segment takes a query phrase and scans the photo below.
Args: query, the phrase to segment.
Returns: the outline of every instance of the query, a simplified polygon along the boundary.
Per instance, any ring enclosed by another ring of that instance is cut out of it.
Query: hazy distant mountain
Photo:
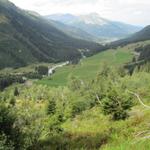
[[[79,39],[83,39],[89,41],[98,41],[98,39],[94,36],[88,33],[83,30],[82,30],[79,28],[67,25],[63,23],[57,21],[49,20],[51,24],[53,24],[56,28],[60,30],[66,34],[72,37]]]
[[[88,42],[83,40],[78,40],[68,36],[56,28],[53,24],[46,20],[42,17],[35,13],[22,10],[18,8],[13,4],[6,0],[0,0],[0,68],[9,67],[17,67],[29,64],[35,62],[52,62],[70,60],[76,59],[81,57],[81,52],[77,49],[86,49],[85,54],[90,55],[96,52],[101,50],[102,47],[98,44],[92,42]]]
[[[103,18],[98,14],[94,13],[93,13],[86,15],[82,15],[76,16],[69,14],[56,14],[45,16],[48,19],[50,19],[61,22],[67,25],[78,28],[86,32],[95,37],[100,38],[120,38],[125,37],[140,30],[142,28],[140,27],[131,25],[119,22],[113,21],[108,20]]]
[[[45,16],[47,18],[52,20],[59,21],[65,24],[69,24],[73,21],[77,20],[78,18],[78,17],[71,14],[54,14]]]

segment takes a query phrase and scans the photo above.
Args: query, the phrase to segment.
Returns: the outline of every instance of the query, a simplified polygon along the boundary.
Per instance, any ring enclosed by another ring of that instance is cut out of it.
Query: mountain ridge
[[[102,17],[99,14],[93,13],[85,15],[75,15],[77,16],[70,14],[54,14],[45,16],[46,19],[58,21],[67,25],[69,25],[80,29],[88,33],[93,36],[97,37],[98,38],[120,38],[125,37],[142,29],[142,27],[131,25],[124,23],[116,21],[111,21]]]

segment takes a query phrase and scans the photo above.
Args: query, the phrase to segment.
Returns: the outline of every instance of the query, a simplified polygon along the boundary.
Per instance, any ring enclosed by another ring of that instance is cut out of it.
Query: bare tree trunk
[[[143,103],[143,102],[140,97],[137,93],[134,93],[128,90],[127,91],[127,92],[137,97],[138,100],[141,105],[148,109],[150,109],[150,106],[147,105]]]

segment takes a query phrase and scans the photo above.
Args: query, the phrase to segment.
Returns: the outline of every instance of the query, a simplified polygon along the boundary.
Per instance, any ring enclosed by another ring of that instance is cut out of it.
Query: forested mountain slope
[[[82,40],[78,40],[70,37],[54,27],[51,23],[39,16],[20,9],[13,4],[6,0],[0,0],[0,68],[9,67],[18,67],[26,65],[31,63],[38,62],[55,62],[59,61],[72,60],[81,57],[81,52],[77,49],[86,49],[85,55],[89,55],[101,50],[104,47],[95,43]]]

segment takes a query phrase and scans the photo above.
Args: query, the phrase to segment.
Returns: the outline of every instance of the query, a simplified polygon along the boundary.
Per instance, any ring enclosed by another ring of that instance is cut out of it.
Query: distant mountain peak
[[[89,13],[91,14],[83,15],[79,15],[80,20],[87,24],[103,25],[109,24],[108,23],[108,21],[100,16],[98,13]]]
[[[100,15],[98,13],[92,12],[94,13],[83,14],[85,15],[78,15],[81,16],[86,16],[96,18],[100,18]]]

